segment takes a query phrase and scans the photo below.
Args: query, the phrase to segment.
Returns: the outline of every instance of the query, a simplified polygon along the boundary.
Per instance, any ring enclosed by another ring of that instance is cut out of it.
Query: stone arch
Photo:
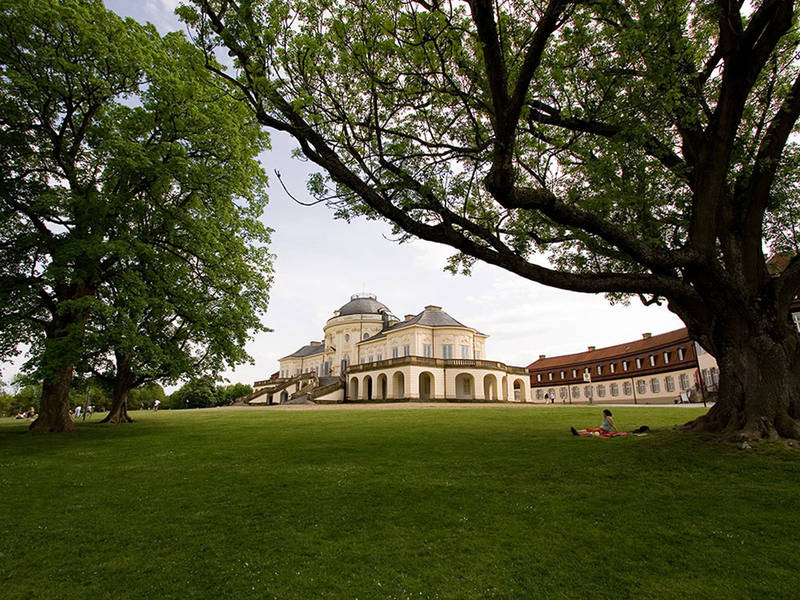
[[[526,396],[524,386],[524,381],[518,378],[514,380],[513,384],[514,394],[514,400],[520,402],[526,402]]]
[[[435,378],[432,373],[425,371],[419,374],[419,399],[422,401],[430,401],[435,395]]]
[[[497,379],[494,374],[486,374],[483,381],[484,399],[488,401],[491,400],[498,401]]]
[[[455,377],[456,395],[456,399],[467,400],[472,400],[475,396],[475,388],[474,377],[469,373],[460,373]]]
[[[357,377],[352,377],[350,381],[349,391],[349,395],[350,399],[355,400],[359,399],[359,381]]]
[[[377,383],[375,397],[380,400],[386,400],[388,397],[388,382],[386,374],[381,374],[377,376]]]
[[[392,380],[392,397],[395,399],[401,399],[405,397],[405,379],[404,375],[400,370],[394,373]]]
[[[289,397],[288,391],[287,390],[283,390],[280,395],[280,403],[283,404],[287,402]]]
[[[368,375],[363,378],[363,399],[368,401],[373,399],[373,382],[371,376]]]

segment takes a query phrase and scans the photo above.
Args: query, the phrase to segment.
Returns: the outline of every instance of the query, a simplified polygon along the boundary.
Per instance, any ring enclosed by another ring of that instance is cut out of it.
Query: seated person
[[[628,435],[628,432],[619,432],[614,422],[611,411],[607,409],[602,410],[603,420],[601,426],[599,427],[577,430],[573,427],[570,428],[573,435],[591,437],[612,437],[622,435]]]

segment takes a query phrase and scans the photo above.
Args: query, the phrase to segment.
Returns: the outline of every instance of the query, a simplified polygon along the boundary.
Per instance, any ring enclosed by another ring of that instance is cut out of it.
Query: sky
[[[310,201],[305,181],[314,166],[290,156],[295,145],[287,135],[272,133],[272,149],[261,156],[264,168],[270,175],[269,203],[262,218],[273,231],[270,251],[275,255],[273,283],[269,292],[269,308],[263,320],[273,332],[259,334],[245,347],[255,363],[242,365],[222,375],[230,381],[247,383],[266,378],[278,370],[278,360],[313,340],[321,340],[324,323],[356,293],[372,293],[397,316],[419,313],[426,305],[435,304],[459,321],[488,335],[486,358],[517,366],[527,366],[542,354],[553,356],[583,351],[589,346],[602,347],[640,338],[645,331],[655,334],[683,327],[683,323],[663,306],[644,307],[636,298],[627,306],[611,306],[603,296],[568,292],[542,286],[487,264],[476,264],[470,277],[443,272],[443,268],[454,251],[445,246],[419,240],[402,244],[393,241],[388,223],[358,219],[349,223],[334,219],[332,211],[323,205],[305,207],[292,200],[278,182],[273,170],[278,170],[291,194],[301,201]],[[106,6],[121,15],[152,23],[163,33],[181,27],[173,13],[178,0],[106,0]],[[2,371],[5,381],[10,380],[8,367]]]

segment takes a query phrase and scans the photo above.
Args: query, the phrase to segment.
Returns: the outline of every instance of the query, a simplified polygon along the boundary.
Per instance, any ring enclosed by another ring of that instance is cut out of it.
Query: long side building
[[[561,403],[660,403],[677,401],[683,392],[691,395],[693,401],[701,400],[702,395],[717,390],[719,373],[715,359],[688,336],[688,331],[684,328],[658,335],[643,334],[642,339],[603,348],[590,347],[584,352],[553,357],[542,355],[529,366],[533,401]]]

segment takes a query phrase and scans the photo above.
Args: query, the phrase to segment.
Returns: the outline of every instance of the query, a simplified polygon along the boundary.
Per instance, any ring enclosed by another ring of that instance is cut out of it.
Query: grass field
[[[10,599],[377,598],[393,599],[450,598],[796,598],[800,587],[800,555],[797,538],[800,515],[800,452],[779,443],[746,451],[702,437],[674,432],[672,426],[699,414],[699,409],[678,407],[613,409],[617,424],[629,429],[645,423],[654,429],[653,435],[605,440],[572,437],[567,427],[599,425],[599,407],[539,407],[376,410],[211,410],[133,414],[136,424],[112,426],[79,423],[76,433],[42,436],[27,434],[25,422],[0,419],[0,598]]]

